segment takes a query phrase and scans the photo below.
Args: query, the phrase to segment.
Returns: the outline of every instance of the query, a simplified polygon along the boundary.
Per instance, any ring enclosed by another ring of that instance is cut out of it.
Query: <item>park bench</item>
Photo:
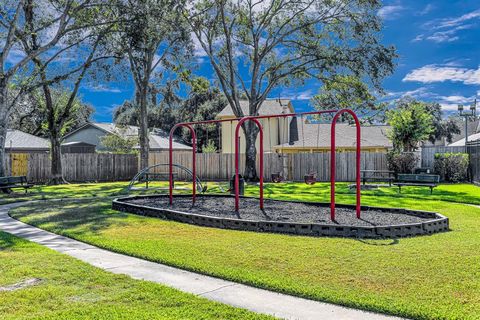
[[[360,170],[361,174],[362,184],[364,185],[368,182],[373,181],[388,182],[388,183],[390,187],[395,179],[395,175],[394,171],[382,170]]]
[[[399,193],[401,193],[401,186],[418,186],[423,187],[421,186],[429,187],[432,195],[434,189],[438,184],[440,180],[440,175],[422,174],[398,174],[397,181],[393,184],[399,187]]]
[[[157,173],[151,172],[147,172],[143,174],[143,176],[138,181],[145,182],[145,186],[147,190],[149,187],[149,182],[152,181],[168,181],[169,179],[169,173],[167,172],[161,172]],[[173,172],[173,184],[176,179],[178,175],[177,173]]]
[[[0,177],[0,190],[5,193],[11,193],[11,189],[18,188],[22,188],[25,190],[25,194],[29,188],[33,187],[33,184],[28,184],[26,176],[10,176],[8,177]]]

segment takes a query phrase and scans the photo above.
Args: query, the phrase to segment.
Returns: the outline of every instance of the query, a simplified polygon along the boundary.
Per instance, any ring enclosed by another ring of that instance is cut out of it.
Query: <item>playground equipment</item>
[[[240,207],[239,182],[239,135],[241,125],[247,121],[253,121],[257,126],[259,130],[260,145],[259,162],[260,193],[259,195],[260,209],[264,209],[263,188],[263,129],[259,119],[281,118],[298,116],[328,114],[334,114],[331,126],[331,179],[330,216],[332,221],[335,220],[335,166],[336,154],[335,133],[336,123],[338,119],[342,114],[347,113],[353,117],[356,127],[356,216],[360,220],[361,212],[361,194],[360,196],[361,187],[360,183],[361,179],[360,167],[361,147],[361,130],[358,118],[352,110],[348,109],[342,109],[340,110],[328,110],[307,112],[257,116],[250,116],[237,119],[227,119],[180,123],[175,125],[170,131],[169,152],[169,204],[173,205],[173,137],[176,130],[181,127],[185,127],[190,130],[192,137],[192,176],[196,178],[196,137],[193,125],[202,124],[208,124],[229,121],[238,121],[235,132],[235,210],[238,211]],[[196,180],[193,178],[192,197],[192,203],[195,204],[196,194]]]
[[[143,182],[142,178],[149,175],[152,169],[164,166],[164,167],[168,167],[171,165],[168,163],[162,163],[160,164],[156,164],[143,169],[136,174],[132,179],[126,189],[127,192],[130,192],[134,187],[136,183]],[[194,179],[197,191],[203,193],[207,191],[207,185],[202,183],[198,176],[194,176],[193,172],[187,168],[183,166],[176,164],[172,164],[172,166],[180,169],[184,171]],[[148,183],[148,179],[147,181],[146,183]]]

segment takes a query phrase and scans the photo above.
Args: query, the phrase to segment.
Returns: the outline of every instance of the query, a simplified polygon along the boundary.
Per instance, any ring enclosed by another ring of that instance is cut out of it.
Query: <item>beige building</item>
[[[264,152],[274,152],[274,147],[281,144],[288,143],[290,134],[289,129],[289,124],[292,118],[274,118],[270,119],[260,119],[264,132]],[[282,99],[266,99],[259,110],[259,115],[270,115],[286,113],[293,113],[294,111],[290,100]],[[221,149],[222,153],[234,153],[235,149],[234,139],[235,131],[238,121],[221,122]],[[236,118],[230,105],[228,105],[217,115],[217,119],[234,119]],[[240,103],[243,113],[248,115],[248,101],[242,100]],[[245,137],[241,129],[240,136],[240,145],[245,146]],[[259,145],[259,139],[258,137],[256,145],[258,151]]]
[[[330,133],[331,123],[310,123],[306,117],[287,117],[283,118],[260,119],[264,132],[264,152],[287,153],[302,153],[325,152],[330,151],[331,138]],[[381,125],[362,126],[361,135],[361,149],[365,152],[385,152],[393,146],[387,136],[388,126]],[[336,141],[337,151],[354,151],[356,147],[356,130],[355,126],[339,122],[336,127]],[[270,99],[265,101],[259,111],[259,115],[270,115],[286,113],[296,113],[289,100]],[[235,127],[239,121],[221,122],[221,133],[222,153],[234,153],[234,143]],[[218,114],[217,119],[236,119],[230,106],[228,106]],[[248,114],[248,101],[241,101],[241,106],[244,114]],[[242,130],[241,133],[240,144],[244,147],[245,139]],[[257,151],[259,147],[259,138],[257,138]]]

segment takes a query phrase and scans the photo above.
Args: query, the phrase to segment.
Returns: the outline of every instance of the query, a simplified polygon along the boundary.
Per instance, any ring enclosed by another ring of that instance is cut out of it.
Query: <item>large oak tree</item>
[[[381,80],[393,71],[394,48],[381,45],[379,38],[381,23],[376,15],[381,3],[376,0],[270,0],[266,1],[252,0],[191,0],[187,6],[184,15],[190,26],[200,47],[208,57],[222,89],[236,116],[257,115],[262,104],[275,88],[302,84],[308,79],[317,79],[321,83],[339,75],[352,75],[374,86],[380,87]],[[249,180],[258,179],[255,167],[256,153],[255,142],[259,131],[252,122],[248,122],[242,127],[246,137],[246,165],[244,177]],[[245,113],[240,107],[240,99],[243,95],[248,99],[248,109]]]

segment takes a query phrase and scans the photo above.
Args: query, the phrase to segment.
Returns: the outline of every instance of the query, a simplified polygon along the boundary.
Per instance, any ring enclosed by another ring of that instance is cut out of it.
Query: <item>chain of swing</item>
[[[304,182],[309,185],[315,184],[317,179],[317,172],[313,170],[310,170],[305,173],[304,178]],[[283,131],[279,128],[281,133],[281,137],[284,138],[279,144],[288,143],[283,135],[284,132],[288,139],[288,131],[287,127],[289,126],[288,119],[290,117],[284,117],[284,127]],[[304,124],[305,122],[303,113],[300,115],[301,129],[302,149],[305,150],[305,135]],[[283,176],[282,172],[272,173],[272,182],[278,183],[284,181],[285,179]],[[272,148],[272,144],[271,139],[272,133],[271,129],[272,125],[271,122],[272,118],[268,118],[269,134],[269,147]],[[318,123],[317,127],[316,144],[317,149],[319,145],[320,135],[320,123]],[[291,119],[296,121],[296,116]],[[280,120],[279,123],[280,126]]]

